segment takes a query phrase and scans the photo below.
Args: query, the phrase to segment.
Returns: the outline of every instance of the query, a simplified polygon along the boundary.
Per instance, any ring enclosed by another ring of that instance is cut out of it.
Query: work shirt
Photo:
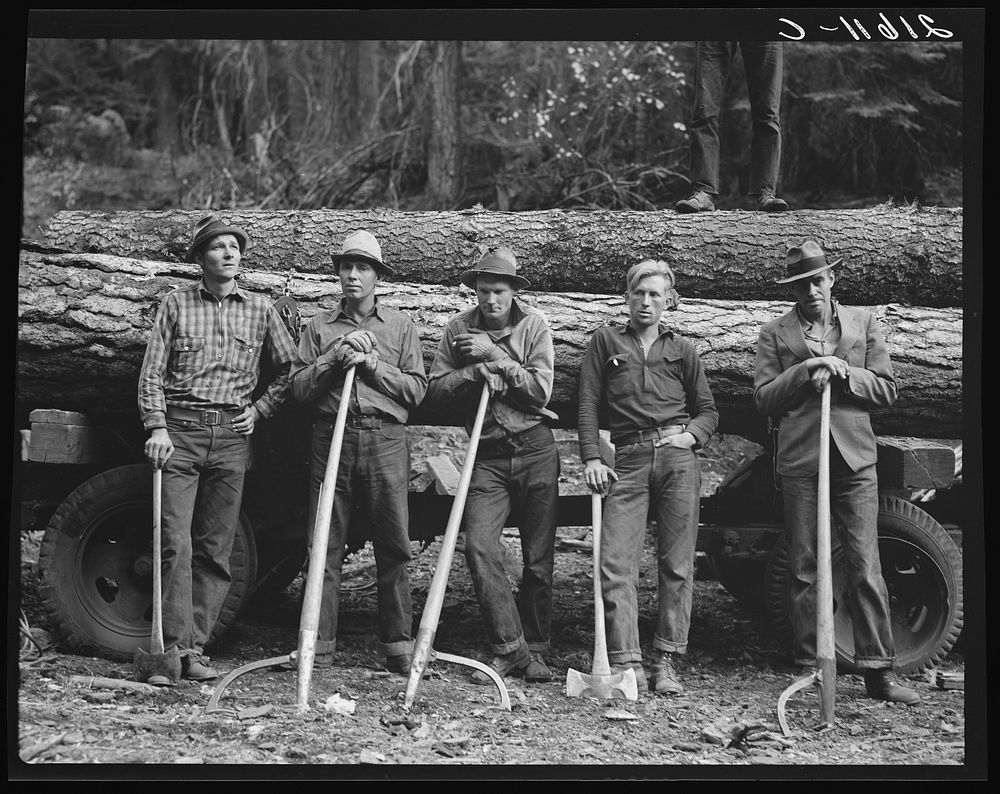
[[[277,312],[266,298],[245,291],[236,286],[223,299],[217,297],[201,282],[177,288],[165,297],[160,306],[151,332],[139,378],[138,393],[140,415],[146,430],[166,427],[166,405],[195,409],[217,409],[240,412],[247,406],[258,381],[262,353],[266,352],[277,374],[264,393],[252,404],[259,418],[271,417],[287,397],[288,371],[295,354],[295,344]]]
[[[337,309],[323,311],[311,319],[302,333],[296,358],[290,373],[291,392],[297,401],[317,404],[319,415],[333,418],[338,411],[346,372],[334,359],[335,352],[342,344],[346,335],[361,328],[375,337],[378,360],[373,373],[358,365],[348,411],[352,415],[370,415],[405,423],[411,409],[423,400],[427,385],[419,338],[414,324],[406,315],[379,304],[377,298],[371,312],[358,323],[345,312],[346,299],[342,299]]]
[[[684,425],[695,437],[700,447],[707,442],[717,427],[719,415],[701,362],[692,344],[662,327],[648,354],[644,354],[639,338],[630,324],[598,328],[593,334],[580,371],[578,427],[581,458],[585,461],[600,457],[599,435],[600,417],[605,410],[612,441],[626,433],[672,425]]]
[[[545,407],[551,396],[554,377],[554,348],[548,322],[543,313],[530,306],[522,307],[513,299],[508,324],[500,330],[487,329],[484,317],[478,306],[463,311],[448,321],[429,374],[428,399],[435,402],[463,401],[472,406],[469,397],[476,396],[476,407],[483,383],[475,381],[477,363],[484,363],[490,372],[502,375],[507,385],[507,393],[490,400],[481,435],[482,440],[503,438],[508,434],[520,433],[541,423],[543,418],[558,419],[557,415]],[[486,360],[480,362],[468,359],[452,345],[455,337],[470,332],[471,328],[484,331],[495,344]],[[466,429],[470,435],[476,414],[474,409],[466,414]]]
[[[833,355],[841,337],[841,327],[838,310],[838,303],[831,299],[831,316],[829,324],[824,326],[817,322],[807,320],[796,303],[796,313],[801,325],[807,348],[814,356],[819,357]]]

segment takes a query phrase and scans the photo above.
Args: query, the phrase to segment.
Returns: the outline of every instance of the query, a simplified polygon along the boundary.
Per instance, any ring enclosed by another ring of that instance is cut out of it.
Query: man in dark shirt
[[[702,365],[693,345],[660,325],[663,310],[674,303],[674,274],[665,262],[646,260],[632,267],[627,276],[629,322],[623,327],[600,327],[592,336],[580,374],[578,431],[586,481],[591,490],[606,495],[600,566],[609,660],[616,669],[634,668],[641,687],[646,680],[638,627],[637,578],[649,512],[655,517],[658,567],[658,614],[653,642],[655,657],[652,687],[657,694],[676,694],[684,691],[673,665],[673,655],[686,653],[691,609],[700,500],[700,465],[694,449],[707,443],[717,426],[718,414]],[[613,470],[600,459],[599,418],[605,409],[615,454]]]
[[[311,538],[347,368],[357,366],[353,391],[350,399],[332,512],[315,652],[315,663],[331,665],[336,644],[340,583],[352,505],[361,504],[368,516],[377,569],[379,642],[390,670],[405,676],[409,673],[412,644],[412,606],[407,566],[411,558],[408,510],[410,458],[405,424],[410,410],[422,400],[427,387],[419,339],[413,322],[405,315],[380,304],[374,292],[378,281],[394,272],[383,260],[380,246],[372,234],[360,230],[346,237],[340,253],[333,256],[344,295],[338,308],[317,313],[304,328],[290,376],[292,394],[298,401],[317,404],[318,412],[312,441],[309,528]]]
[[[528,286],[528,280],[516,273],[516,258],[507,248],[500,248],[483,255],[476,268],[462,273],[461,282],[477,292],[478,305],[453,317],[445,328],[429,377],[428,399],[461,404],[466,410],[466,429],[471,432],[483,380],[489,383],[492,396],[484,423],[462,521],[466,541],[465,554],[494,655],[490,664],[500,675],[522,672],[526,681],[540,682],[552,679],[545,658],[550,643],[554,557],[558,499],[559,455],[552,431],[543,420],[558,418],[545,407],[551,395],[554,367],[554,348],[546,317],[538,310],[515,301],[516,292]],[[515,508],[519,516],[523,569],[518,602],[514,600],[506,574],[501,534],[508,516]],[[475,683],[490,684],[492,679],[477,670],[471,677]]]
[[[203,652],[231,584],[229,559],[236,532],[251,435],[258,421],[271,417],[286,398],[288,370],[295,353],[294,344],[278,314],[266,298],[241,290],[235,281],[248,240],[245,232],[210,215],[197,224],[186,260],[200,264],[203,278],[196,284],[175,289],[162,302],[152,329],[139,379],[138,398],[141,418],[149,435],[144,452],[152,467],[163,469],[162,555],[163,625],[165,649],[179,648],[184,678],[204,681],[219,676]],[[250,398],[260,376],[261,356],[266,351],[277,373],[264,394],[251,404]]]

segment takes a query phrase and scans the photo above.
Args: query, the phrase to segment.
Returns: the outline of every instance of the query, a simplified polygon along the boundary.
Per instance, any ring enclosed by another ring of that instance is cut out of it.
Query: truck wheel
[[[305,539],[262,538],[258,536],[258,577],[253,596],[256,603],[268,600],[284,592],[303,570],[308,559],[308,552]]]
[[[753,614],[764,613],[766,609],[766,595],[764,586],[766,571],[766,560],[728,557],[710,553],[709,558],[717,580],[743,607]]]
[[[941,525],[917,506],[897,497],[881,496],[879,500],[878,541],[882,571],[889,594],[891,623],[896,655],[895,670],[901,674],[917,673],[940,662],[956,644],[963,625],[963,584],[961,551]],[[787,584],[788,568],[787,546],[783,536],[776,544],[768,561],[767,579],[768,611],[772,624],[784,645],[790,648],[792,643]],[[845,606],[846,578],[843,571],[843,553],[834,532],[832,540],[835,646],[838,666],[849,672],[858,672],[853,664],[854,644],[850,611]]]
[[[89,479],[76,488],[57,509],[45,531],[39,553],[39,593],[53,630],[71,650],[91,650],[108,658],[131,661],[137,648],[148,649],[152,614],[152,479],[148,465],[138,464],[111,469]],[[251,591],[256,577],[256,556],[253,533],[248,522],[241,516],[230,560],[232,583],[211,637],[214,642],[232,624]]]

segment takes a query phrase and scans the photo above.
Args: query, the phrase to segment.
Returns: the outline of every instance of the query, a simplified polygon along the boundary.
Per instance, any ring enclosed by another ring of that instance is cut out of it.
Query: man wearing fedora
[[[407,566],[411,559],[408,508],[410,457],[405,426],[411,409],[422,401],[427,385],[419,339],[414,323],[405,315],[381,304],[374,292],[379,281],[395,272],[384,261],[378,240],[368,231],[357,231],[345,237],[340,252],[332,256],[343,293],[338,307],[315,314],[303,331],[290,376],[291,390],[296,400],[317,406],[311,453],[309,528],[311,537],[347,369],[357,367],[353,391],[350,397],[331,517],[315,654],[316,664],[331,665],[336,646],[341,574],[352,510],[359,507],[368,518],[377,571],[379,646],[391,671],[407,676],[413,647],[411,597]]]
[[[759,411],[777,424],[776,465],[783,496],[785,530],[789,554],[789,604],[794,637],[793,663],[802,669],[815,665],[816,641],[815,611],[817,499],[821,397],[825,384],[830,383],[830,493],[832,517],[845,557],[846,589],[852,618],[856,667],[862,671],[869,697],[908,704],[919,701],[918,693],[893,681],[890,674],[895,657],[886,586],[882,577],[877,540],[878,492],[876,473],[877,445],[870,419],[870,410],[891,406],[898,392],[887,348],[874,315],[864,310],[842,306],[831,295],[840,258],[829,263],[820,245],[809,239],[786,252],[786,276],[775,283],[790,285],[796,305],[781,317],[764,324],[758,336],[753,399]]]
[[[236,532],[251,435],[257,423],[273,415],[286,398],[289,368],[296,348],[279,315],[266,298],[242,290],[235,281],[249,240],[245,231],[211,215],[198,222],[185,259],[201,266],[202,277],[198,282],[175,289],[164,298],[156,316],[139,377],[138,399],[141,418],[149,436],[143,452],[152,467],[162,469],[163,623],[165,649],[179,648],[184,679],[208,680],[218,676],[203,653],[231,583],[229,559]],[[262,395],[251,402],[266,354],[277,373]]]
[[[691,615],[700,504],[700,462],[694,450],[706,444],[716,429],[719,415],[702,365],[694,346],[661,323],[663,312],[676,307],[675,274],[666,262],[649,259],[632,266],[626,276],[629,321],[623,325],[608,325],[597,329],[591,337],[580,374],[578,428],[585,480],[591,491],[605,495],[600,571],[609,661],[616,670],[634,669],[641,690],[647,687],[638,623],[637,579],[649,518],[655,519],[658,584],[658,609],[653,639],[654,659],[652,682],[647,685],[658,695],[676,695],[684,691],[674,664],[676,655],[686,654]],[[608,466],[600,454],[599,423],[605,416],[615,450],[614,467]]]
[[[552,432],[544,420],[559,418],[546,407],[551,395],[554,373],[554,349],[547,319],[538,309],[517,302],[516,294],[530,283],[517,273],[516,257],[508,248],[498,248],[483,255],[475,268],[463,272],[459,281],[476,292],[477,305],[456,315],[447,324],[429,374],[428,400],[460,405],[465,412],[467,432],[471,432],[484,381],[492,393],[482,430],[462,521],[466,558],[493,654],[490,665],[499,675],[520,674],[529,682],[547,682],[552,676],[545,659],[550,645],[555,534],[557,522],[559,454]],[[505,568],[501,533],[511,512],[518,515],[523,567],[518,597],[515,602]],[[489,677],[476,670],[471,679],[480,684],[492,683]]]

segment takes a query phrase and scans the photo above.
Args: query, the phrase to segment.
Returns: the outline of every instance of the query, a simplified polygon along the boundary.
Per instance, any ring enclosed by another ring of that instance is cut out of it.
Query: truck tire
[[[898,497],[881,496],[879,500],[878,532],[880,561],[889,594],[891,623],[896,655],[895,670],[901,674],[918,673],[941,662],[958,640],[964,622],[962,561],[960,549],[940,524],[917,506]],[[787,545],[782,535],[769,557],[767,571],[768,612],[772,625],[785,647],[792,648],[792,631],[789,617]],[[853,663],[854,643],[849,609],[840,609],[845,581],[842,570],[843,555],[835,532],[832,540],[835,646],[838,667],[848,672],[858,672]]]
[[[58,507],[45,531],[39,553],[39,594],[54,632],[71,651],[91,651],[111,659],[131,661],[137,648],[148,650],[151,627],[152,600],[151,545],[152,521],[152,477],[146,463],[115,468],[98,474],[80,485]],[[231,626],[250,594],[256,578],[256,555],[253,533],[245,516],[241,516],[230,560],[232,583],[210,640],[215,641]]]

